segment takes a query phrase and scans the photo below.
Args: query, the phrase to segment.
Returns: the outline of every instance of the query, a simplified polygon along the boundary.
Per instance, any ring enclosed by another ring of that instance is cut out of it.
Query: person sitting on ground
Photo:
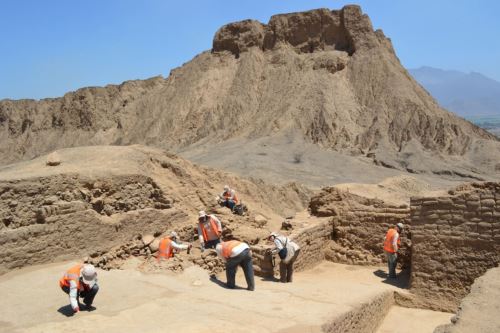
[[[216,245],[216,251],[218,256],[225,262],[227,283],[227,287],[231,289],[235,289],[235,279],[238,266],[241,266],[244,272],[247,285],[247,290],[251,291],[255,290],[253,265],[250,248],[248,244],[235,240],[223,242]]]
[[[404,226],[402,223],[397,223],[395,227],[388,230],[386,234],[383,246],[387,258],[388,264],[389,278],[396,278],[397,253],[400,247],[401,243],[400,237],[400,233],[402,233]]]
[[[220,221],[214,214],[207,215],[204,210],[199,212],[198,227],[198,233],[201,249],[202,251],[207,248],[214,248],[222,240],[220,240],[222,233],[222,226]]]
[[[227,185],[224,186],[224,191],[219,195],[221,205],[230,208],[232,212],[233,211],[235,206],[239,204],[239,201],[237,196],[234,190],[232,189]]]
[[[273,255],[277,253],[280,258],[280,281],[283,283],[292,282],[293,278],[293,273],[294,269],[293,266],[300,252],[300,248],[299,245],[292,241],[287,237],[279,234],[275,232],[272,232],[267,240],[274,242],[274,248],[268,251]]]
[[[174,256],[174,252],[178,252],[182,250],[188,250],[193,246],[190,244],[183,244],[177,243],[179,239],[178,234],[174,231],[172,231],[169,237],[166,237],[160,240],[157,257],[158,262],[162,259],[168,259]]]
[[[87,310],[91,311],[95,309],[92,305],[94,299],[99,289],[97,282],[97,273],[95,267],[90,264],[77,264],[66,271],[62,278],[58,281],[61,288],[69,297],[70,305],[74,313],[80,312],[80,307],[79,298],[82,297]]]

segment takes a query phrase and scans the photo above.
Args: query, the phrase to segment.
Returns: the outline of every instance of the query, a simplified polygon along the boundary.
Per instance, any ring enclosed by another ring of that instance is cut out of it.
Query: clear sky
[[[323,7],[337,9],[348,3],[358,3],[370,17],[375,28],[381,28],[392,41],[400,60],[408,69],[425,65],[445,69],[453,69],[466,72],[477,71],[500,82],[500,0],[369,0],[365,1],[281,0],[197,0],[73,0],[0,0],[0,98],[38,98],[62,96],[66,92],[86,86],[99,86],[134,79],[142,79],[158,75],[168,76],[170,70],[187,62],[202,51],[210,49],[214,33],[221,25],[234,21],[250,18],[266,23],[272,14],[306,10]]]

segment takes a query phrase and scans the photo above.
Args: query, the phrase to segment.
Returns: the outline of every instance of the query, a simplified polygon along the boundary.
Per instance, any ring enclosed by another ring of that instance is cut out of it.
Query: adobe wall
[[[335,262],[360,265],[376,265],[385,262],[385,255],[383,249],[383,244],[386,232],[400,222],[406,225],[405,232],[401,235],[402,245],[398,262],[403,269],[410,266],[410,242],[408,241],[411,236],[409,225],[409,207],[403,207],[386,205],[358,205],[347,210],[341,210],[337,216],[332,217],[333,231],[333,240],[326,254],[328,259]]]
[[[429,307],[454,311],[463,297],[468,293],[470,287],[475,279],[500,262],[500,183],[476,183],[460,187],[451,192],[449,196],[434,198],[411,198],[412,248],[411,290],[429,301]]]
[[[326,216],[331,217],[332,229],[332,240],[325,251],[326,259],[341,263],[363,265],[373,265],[385,262],[385,256],[383,250],[383,242],[387,230],[400,222],[408,225],[410,212],[407,205],[391,205],[381,200],[362,197],[334,188],[324,188],[318,195],[311,198],[310,206],[311,214],[318,216]],[[404,266],[408,266],[410,257],[410,245],[411,231],[408,226],[402,236],[403,245],[399,262]]]
[[[363,198],[331,187],[324,189],[311,199],[310,208],[311,215],[323,218],[321,223],[295,228],[289,237],[300,245],[301,251],[295,266],[297,270],[306,269],[325,259],[331,261],[340,263],[362,265],[377,265],[386,261],[382,246],[385,235],[389,228],[400,222],[408,224],[409,220],[410,210],[407,206],[397,206],[388,204],[380,200]],[[265,255],[265,246],[260,245],[252,247],[256,273],[263,276],[270,276],[273,272],[271,257]],[[400,262],[403,266],[409,267],[410,259],[410,242],[411,232],[409,226],[402,236],[404,246],[401,251]]]
[[[86,255],[94,251],[105,250],[128,240],[130,235],[161,232],[172,223],[188,220],[186,214],[172,207],[172,200],[166,197],[151,178],[138,175],[123,176],[99,179],[88,179],[73,175],[57,176],[28,180],[0,181],[0,274],[16,268]]]
[[[326,221],[313,225],[297,229],[288,235],[291,239],[299,245],[301,249],[298,257],[294,265],[295,270],[303,270],[313,266],[325,259],[325,247],[331,239],[332,235],[332,227],[331,222]],[[270,255],[266,255],[265,250],[271,246],[259,244],[252,247],[252,253],[254,264],[255,274],[262,276],[269,277],[279,272],[279,263],[280,259],[276,256],[276,266],[273,271],[272,260]]]

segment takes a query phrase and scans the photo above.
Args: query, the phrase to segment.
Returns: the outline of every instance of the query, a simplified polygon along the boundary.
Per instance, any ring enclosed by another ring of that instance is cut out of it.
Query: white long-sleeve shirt
[[[78,306],[78,290],[76,282],[74,280],[70,280],[69,282],[70,286],[69,298],[72,309],[76,309]]]
[[[231,252],[230,257],[231,258],[235,257],[242,253],[245,249],[249,249],[249,245],[243,242],[233,248]],[[225,263],[227,260],[222,254],[222,246],[217,246],[216,249],[217,254],[219,258],[221,258]]]
[[[215,215],[209,214],[211,215],[207,215],[205,219],[202,223],[206,231],[207,231],[207,235],[208,239],[204,239],[200,224],[202,224],[198,222],[198,234],[200,242],[201,243],[203,243],[207,241],[215,240],[219,238],[218,233],[220,234],[222,231],[222,226],[220,221]],[[213,230],[210,222],[210,218],[214,219],[218,230]]]
[[[398,244],[399,234],[400,233],[396,232],[393,237],[392,241],[392,245],[395,252],[399,251],[398,250]]]
[[[190,246],[187,244],[181,244],[174,242],[176,241],[171,240],[171,245],[174,249],[179,250],[184,250],[188,248]]]
[[[76,281],[72,280],[69,280],[69,286],[70,284],[69,291],[69,298],[72,309],[76,309],[78,306],[78,290],[77,286]],[[80,281],[80,285],[82,286],[83,284],[84,283]],[[97,283],[97,278],[96,281],[95,283]]]
[[[276,237],[275,237],[274,241],[275,247],[272,251],[273,255],[277,253],[284,248],[286,243],[287,253],[286,259],[282,259],[286,264],[294,255],[296,251],[300,249],[299,245],[292,241],[287,237],[285,236],[280,235]]]

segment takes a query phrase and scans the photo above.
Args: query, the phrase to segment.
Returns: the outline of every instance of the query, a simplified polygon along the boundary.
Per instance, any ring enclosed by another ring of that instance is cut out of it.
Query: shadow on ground
[[[210,281],[218,285],[223,288],[228,289],[238,289],[245,290],[247,289],[239,286],[235,286],[234,288],[229,288],[227,285],[227,284],[220,280],[215,276],[211,276],[210,279]]]
[[[387,273],[384,271],[380,269],[377,270],[373,272],[373,274],[378,277],[385,279],[380,282],[384,283],[389,284],[402,289],[409,289],[410,271],[411,270],[404,270],[399,273],[396,278],[389,278]]]
[[[56,311],[67,317],[72,317],[74,314],[74,312],[71,306],[71,305],[67,304],[69,305],[62,306]]]

